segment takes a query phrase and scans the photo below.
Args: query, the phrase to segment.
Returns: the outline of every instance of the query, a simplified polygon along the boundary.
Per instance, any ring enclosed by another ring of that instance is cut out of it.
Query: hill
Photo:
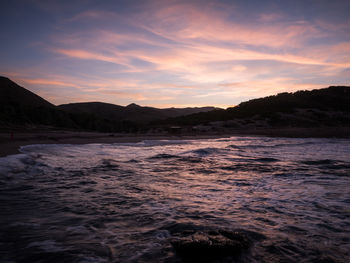
[[[147,129],[148,122],[185,115],[198,112],[208,111],[214,109],[214,107],[193,108],[180,108],[160,109],[149,107],[143,107],[135,104],[131,104],[125,107],[117,105],[99,102],[74,103],[56,106],[5,77],[0,77],[0,125],[28,125],[32,126],[41,125],[56,127],[85,130],[103,131],[105,132],[134,131]]]
[[[110,120],[117,121],[127,121],[142,124],[146,124],[152,121],[164,119],[173,117],[177,117],[201,112],[205,112],[216,109],[213,107],[183,108],[175,108],[161,109],[150,107],[143,107],[133,103],[125,107],[117,105],[99,102],[86,102],[84,103],[75,103],[59,105],[58,108],[71,113],[75,113],[96,114],[98,111],[98,115]]]
[[[18,125],[33,124],[51,125],[61,127],[73,127],[74,125],[68,115],[61,111],[57,110],[54,105],[28,90],[18,85],[9,79],[4,77],[0,77],[0,124],[9,124],[9,123]]]
[[[15,107],[19,106],[26,107],[54,107],[54,105],[28,90],[25,89],[9,79],[5,77],[0,77],[0,101],[1,105],[12,105]]]
[[[309,91],[298,91],[294,93],[281,93],[277,95],[256,99],[241,103],[237,106],[223,110],[216,110],[205,113],[199,113],[190,115],[180,118],[171,118],[157,124],[162,125],[196,125],[200,124],[235,128],[250,127],[303,127],[326,126],[339,126],[350,125],[350,87],[346,86],[332,86],[327,88]]]
[[[192,108],[175,108],[159,109],[151,107],[143,107],[133,103],[125,107],[117,105],[99,102],[72,103],[56,106],[4,77],[0,77],[0,125],[4,126],[9,124],[22,125],[44,125],[53,127],[110,132],[125,132],[146,131],[153,128],[166,130],[170,126],[176,125],[196,130],[200,125],[202,130],[210,130],[229,131],[233,129],[260,128],[307,127],[337,127],[350,126],[350,86],[333,86],[322,89],[307,91],[299,91],[292,93],[282,93],[241,103],[237,106],[225,110],[212,107]]]

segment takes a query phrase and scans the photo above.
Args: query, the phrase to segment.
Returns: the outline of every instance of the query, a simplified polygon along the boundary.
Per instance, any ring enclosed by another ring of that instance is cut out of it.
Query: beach
[[[36,144],[79,144],[102,143],[127,143],[140,142],[146,140],[175,140],[206,139],[221,138],[233,136],[257,136],[276,137],[299,138],[350,138],[350,127],[329,127],[325,128],[296,128],[266,129],[240,129],[219,131],[211,132],[190,132],[178,134],[164,133],[110,133],[88,132],[84,132],[61,130],[50,130],[18,131],[4,130],[0,132],[0,157],[19,153],[19,148],[22,146]]]
[[[103,143],[131,143],[140,142],[144,140],[173,140],[206,139],[221,138],[233,136],[257,136],[276,137],[299,138],[350,138],[350,127],[328,127],[324,128],[304,128],[246,129],[237,129],[218,131],[196,132],[189,132],[177,134],[165,133],[110,133],[69,131],[65,130],[14,130],[8,129],[0,131],[0,158],[12,154],[18,154],[21,146],[36,144],[80,144]]]
[[[19,148],[22,146],[37,144],[74,144],[111,143],[133,143],[140,142],[144,140],[167,140],[202,139],[211,138],[228,137],[231,135],[223,134],[189,134],[183,135],[161,134],[131,134],[107,133],[85,132],[63,131],[50,131],[44,132],[41,131],[37,132],[20,132],[16,133],[6,132],[0,133],[0,157],[19,153]]]

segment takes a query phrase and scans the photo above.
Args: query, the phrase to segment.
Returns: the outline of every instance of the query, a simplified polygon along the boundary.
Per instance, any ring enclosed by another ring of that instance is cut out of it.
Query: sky
[[[161,108],[172,107],[205,106],[229,107],[250,99],[286,92],[323,88],[333,85],[350,85],[350,0],[246,0],[242,1],[228,0],[169,1],[165,0],[116,0],[112,1],[86,0],[1,0],[0,8],[0,75],[5,76],[56,105],[75,102],[98,101],[122,105],[133,103]]]

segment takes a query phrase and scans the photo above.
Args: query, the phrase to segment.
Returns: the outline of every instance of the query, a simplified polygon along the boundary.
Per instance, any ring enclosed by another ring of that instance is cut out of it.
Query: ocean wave
[[[179,158],[179,156],[168,154],[164,153],[160,153],[162,154],[159,154],[149,157],[149,159],[168,159]]]
[[[253,159],[254,161],[263,162],[277,162],[281,160],[275,158],[269,157],[265,157],[263,158],[259,158]]]
[[[311,165],[325,165],[336,164],[337,162],[336,160],[324,159],[322,160],[307,160],[301,161],[302,164]]]
[[[158,146],[177,145],[184,145],[193,143],[189,140],[145,140],[140,142],[134,143],[116,143],[113,145],[120,146],[141,147],[151,147]]]
[[[227,148],[238,149],[238,150],[253,149],[259,149],[280,148],[297,147],[301,147],[309,145],[316,145],[319,143],[317,142],[310,142],[290,143],[282,143],[272,144],[268,144],[265,142],[260,143],[262,144],[246,144],[248,145],[232,144],[228,145]],[[271,142],[269,141],[267,142],[269,143]]]
[[[6,157],[0,158],[0,176],[4,176],[9,177],[13,175],[28,175],[28,173],[29,169],[35,167],[36,164],[38,164],[33,157],[27,154],[18,154],[14,155],[11,155]]]
[[[204,156],[211,155],[220,154],[226,151],[224,150],[226,149],[215,148],[211,147],[208,147],[204,148],[197,149],[183,153],[186,154],[194,154],[200,156]]]
[[[281,168],[274,166],[261,164],[253,163],[242,163],[240,164],[236,164],[228,166],[224,166],[220,167],[220,169],[228,171],[234,171],[251,172],[268,173],[277,171]]]
[[[42,241],[37,241],[29,243],[27,246],[29,248],[35,247],[40,249],[45,252],[58,252],[65,251],[66,249],[60,246],[56,241],[52,240],[46,240]]]
[[[191,240],[209,240],[220,245],[219,239],[230,242],[229,233],[237,231],[253,242],[251,248],[242,252],[242,262],[314,262],[318,257],[332,260],[347,259],[349,242],[349,200],[348,189],[350,174],[350,141],[312,139],[244,138],[226,140],[168,141],[152,141],[130,144],[50,145],[25,146],[21,154],[0,158],[0,211],[0,226],[2,259],[11,262],[49,261],[54,262],[181,262],[181,257],[172,243],[176,239],[194,244]],[[242,151],[233,148],[251,147],[255,145],[265,146]]]

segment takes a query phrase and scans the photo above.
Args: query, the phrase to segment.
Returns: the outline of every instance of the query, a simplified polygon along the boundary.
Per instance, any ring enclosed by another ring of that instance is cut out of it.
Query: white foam
[[[15,155],[8,155],[10,156],[0,158],[0,175],[4,176],[8,176],[11,174],[18,174],[22,172],[25,172],[27,167],[26,160],[29,157],[25,154],[17,154]]]
[[[121,144],[119,145],[137,146],[149,147],[158,146],[173,145],[190,144],[191,144],[191,141],[187,140],[145,140],[138,143]]]

